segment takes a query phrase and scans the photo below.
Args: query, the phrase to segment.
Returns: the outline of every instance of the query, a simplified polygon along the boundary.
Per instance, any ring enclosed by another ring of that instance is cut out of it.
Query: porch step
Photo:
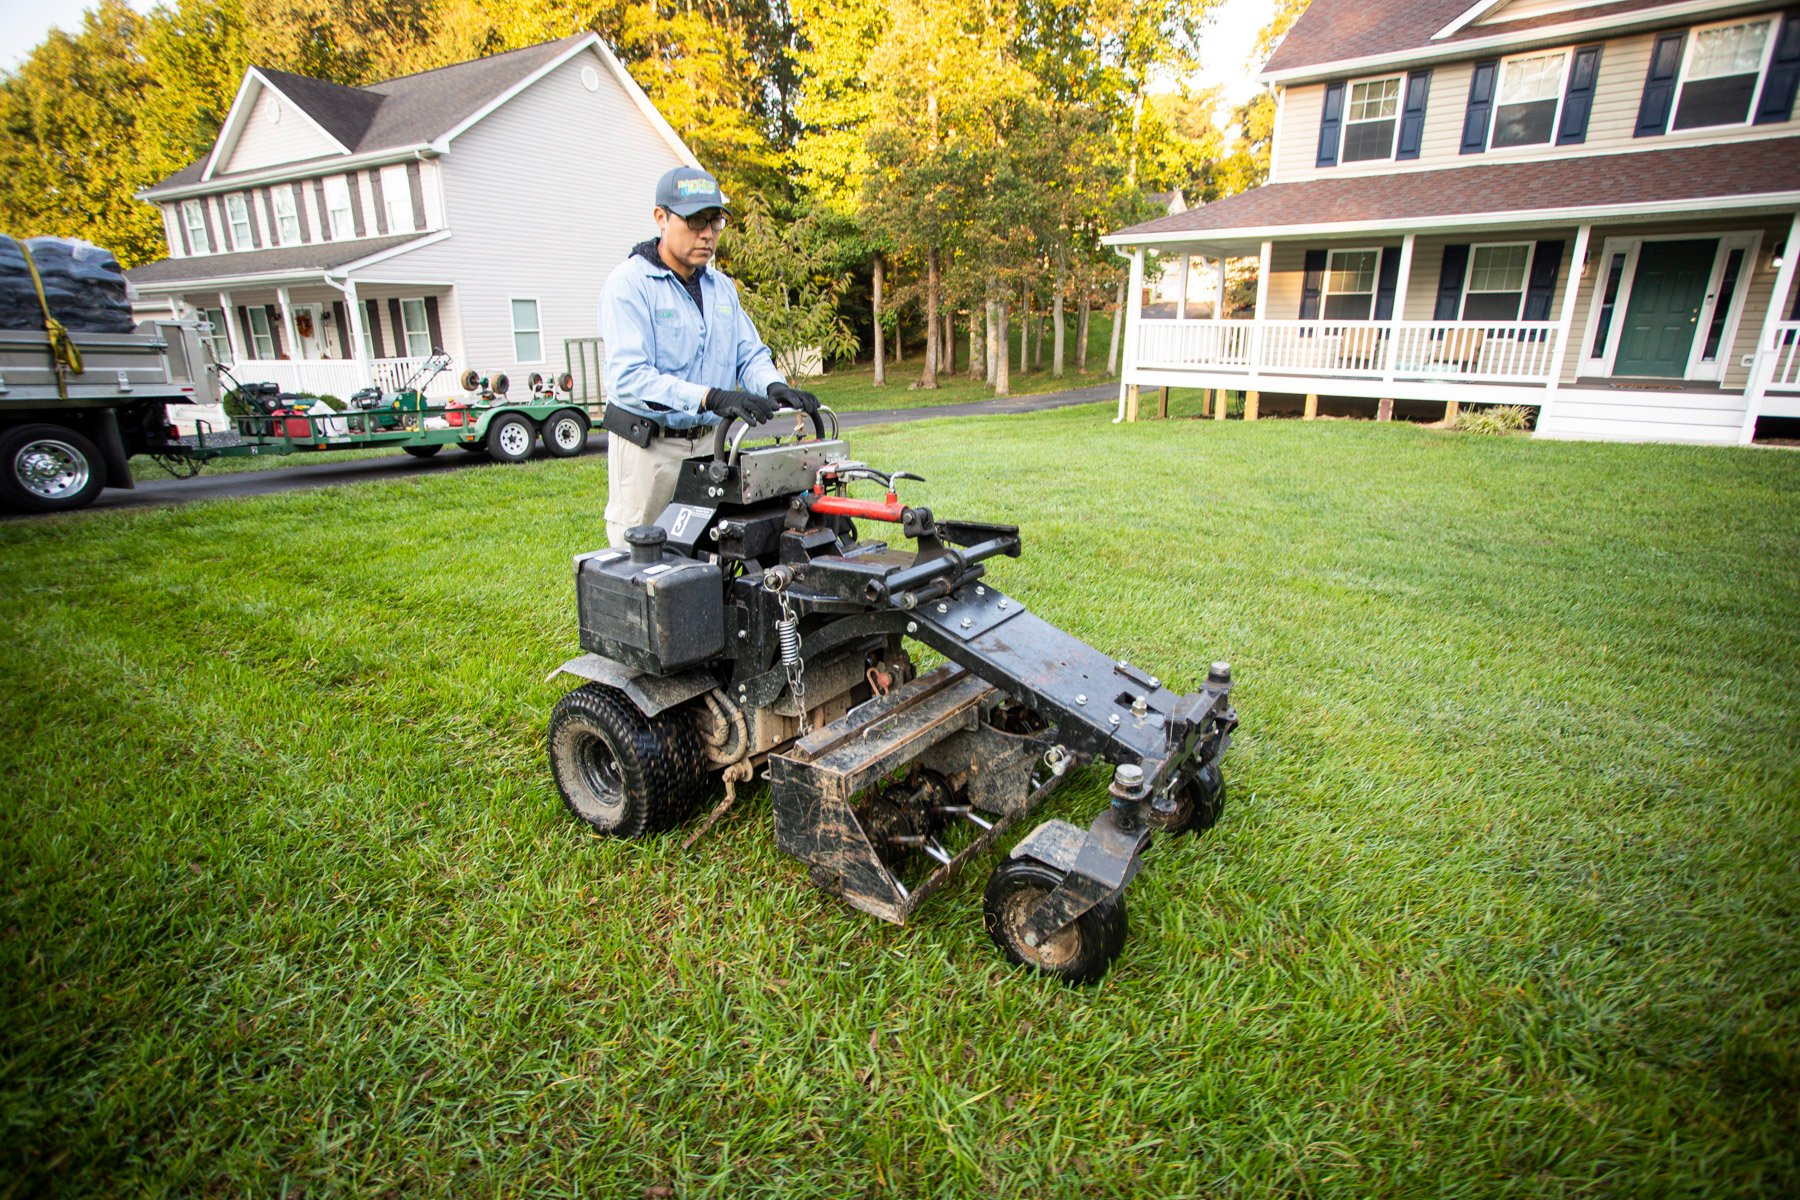
[[[1538,437],[1634,441],[1673,441],[1713,444],[1736,444],[1746,410],[1746,399],[1742,394],[1708,391],[1659,393],[1630,391],[1564,390],[1551,404],[1550,411],[1539,420]]]

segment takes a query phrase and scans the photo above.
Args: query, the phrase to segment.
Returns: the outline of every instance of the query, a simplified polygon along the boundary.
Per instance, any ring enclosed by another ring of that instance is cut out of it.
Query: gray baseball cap
[[[655,205],[681,217],[687,217],[711,208],[728,209],[729,203],[717,180],[707,172],[698,168],[680,167],[667,172],[659,179],[655,194]]]

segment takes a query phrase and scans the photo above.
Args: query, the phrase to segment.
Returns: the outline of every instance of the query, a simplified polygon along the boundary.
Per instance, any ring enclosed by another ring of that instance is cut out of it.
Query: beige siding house
[[[441,349],[459,369],[440,377],[433,391],[449,395],[461,370],[552,375],[564,369],[564,339],[594,337],[597,299],[605,277],[647,233],[655,181],[664,171],[697,161],[597,36],[591,33],[355,89],[262,68],[250,68],[209,156],[138,194],[162,210],[171,256],[129,272],[141,314],[203,315],[213,321],[215,351],[243,379],[272,379],[297,390],[346,396],[369,383],[392,388]]]
[[[1389,414],[1398,402],[1431,414],[1464,403],[1513,403],[1534,409],[1539,436],[1749,443],[1763,418],[1800,417],[1800,290],[1794,287],[1794,250],[1800,250],[1800,10],[1714,0],[1315,0],[1264,68],[1277,105],[1270,181],[1263,188],[1109,234],[1105,241],[1129,256],[1138,279],[1169,264],[1259,259],[1255,316],[1228,320],[1217,309],[1160,314],[1141,305],[1142,286],[1132,287],[1120,411],[1128,412],[1144,386],[1245,390],[1251,414],[1281,395],[1310,415],[1324,397]]]

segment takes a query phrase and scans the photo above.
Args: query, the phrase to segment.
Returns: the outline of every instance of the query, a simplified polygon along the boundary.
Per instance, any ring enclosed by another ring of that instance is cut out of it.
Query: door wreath
[[[311,312],[302,312],[295,315],[295,328],[299,336],[303,338],[311,338],[314,333],[314,322]]]

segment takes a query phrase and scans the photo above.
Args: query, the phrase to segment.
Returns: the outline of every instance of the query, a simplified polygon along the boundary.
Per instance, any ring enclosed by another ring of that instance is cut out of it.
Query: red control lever
[[[890,491],[884,502],[846,497],[816,495],[809,508],[816,513],[896,523],[902,522],[905,507],[898,502],[896,494]]]

